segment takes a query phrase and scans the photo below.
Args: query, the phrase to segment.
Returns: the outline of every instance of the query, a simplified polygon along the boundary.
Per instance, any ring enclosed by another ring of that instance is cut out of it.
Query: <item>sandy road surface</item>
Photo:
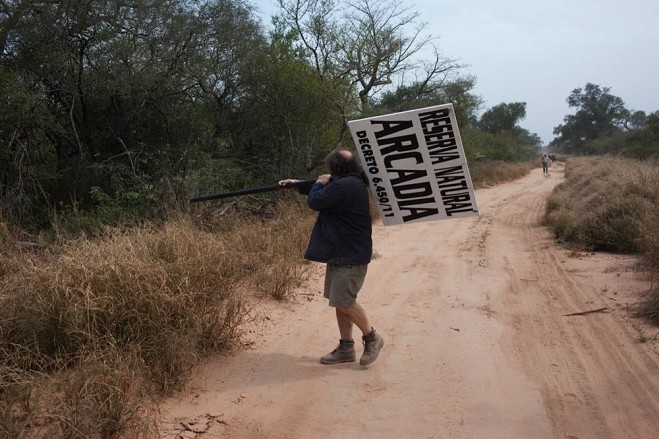
[[[657,331],[629,317],[628,306],[650,287],[629,257],[573,252],[558,246],[540,223],[546,197],[562,179],[562,167],[555,165],[547,178],[538,170],[515,182],[476,192],[481,217],[389,227],[375,226],[374,235],[376,258],[372,263],[360,298],[377,330],[385,337],[386,345],[379,359],[366,370],[355,363],[332,366],[319,365],[318,357],[335,347],[338,337],[333,313],[320,296],[321,278],[318,274],[291,305],[263,305],[268,318],[255,329],[253,348],[231,356],[219,358],[200,368],[186,391],[162,405],[164,437],[291,438],[659,438],[659,363]],[[607,307],[606,311],[572,316],[566,314]]]

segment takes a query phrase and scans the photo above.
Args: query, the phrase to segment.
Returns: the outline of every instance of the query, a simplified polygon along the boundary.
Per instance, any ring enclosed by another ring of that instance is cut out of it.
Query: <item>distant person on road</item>
[[[543,174],[548,174],[548,168],[550,159],[547,153],[544,153],[542,157]]]
[[[367,185],[361,175],[359,163],[353,154],[348,149],[338,148],[329,154],[325,161],[330,173],[321,175],[308,191],[307,205],[318,214],[304,258],[308,260],[327,264],[324,285],[324,297],[328,299],[330,307],[334,307],[340,336],[339,343],[334,350],[320,358],[321,364],[333,364],[357,361],[356,357],[353,336],[353,325],[357,326],[362,332],[363,353],[360,359],[360,365],[367,366],[375,361],[384,345],[383,337],[373,329],[365,311],[356,299],[365,279],[367,268],[372,256],[372,226]],[[299,180],[288,179],[279,181],[279,185],[283,186]],[[298,189],[301,193],[305,193],[304,189]]]

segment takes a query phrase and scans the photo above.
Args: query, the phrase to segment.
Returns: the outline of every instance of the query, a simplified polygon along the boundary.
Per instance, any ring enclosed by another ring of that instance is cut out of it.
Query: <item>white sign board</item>
[[[454,218],[477,216],[478,212],[472,184],[452,103],[409,111],[362,119],[348,122],[349,127],[364,170],[369,180],[384,226]]]

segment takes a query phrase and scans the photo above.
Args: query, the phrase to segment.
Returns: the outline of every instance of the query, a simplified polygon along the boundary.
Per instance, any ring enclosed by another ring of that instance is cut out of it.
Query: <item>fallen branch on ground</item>
[[[568,316],[583,315],[587,314],[600,312],[604,311],[608,309],[607,307],[601,307],[603,308],[599,308],[591,310],[585,311],[577,312],[566,314],[564,314],[564,316]]]

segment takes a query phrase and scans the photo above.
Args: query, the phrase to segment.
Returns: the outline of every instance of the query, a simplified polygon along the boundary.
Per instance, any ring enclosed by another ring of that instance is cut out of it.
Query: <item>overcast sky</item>
[[[541,0],[402,0],[401,4],[419,12],[427,25],[425,33],[439,37],[438,44],[445,56],[458,59],[466,66],[462,72],[477,76],[476,92],[485,102],[485,109],[503,102],[527,102],[527,117],[519,125],[537,134],[547,143],[554,138],[553,128],[562,123],[565,115],[575,113],[567,106],[566,99],[573,89],[582,88],[589,82],[611,88],[610,93],[623,99],[628,109],[652,112],[659,109],[659,0]],[[266,27],[270,24],[270,16],[278,11],[275,0],[247,0],[261,10]]]

